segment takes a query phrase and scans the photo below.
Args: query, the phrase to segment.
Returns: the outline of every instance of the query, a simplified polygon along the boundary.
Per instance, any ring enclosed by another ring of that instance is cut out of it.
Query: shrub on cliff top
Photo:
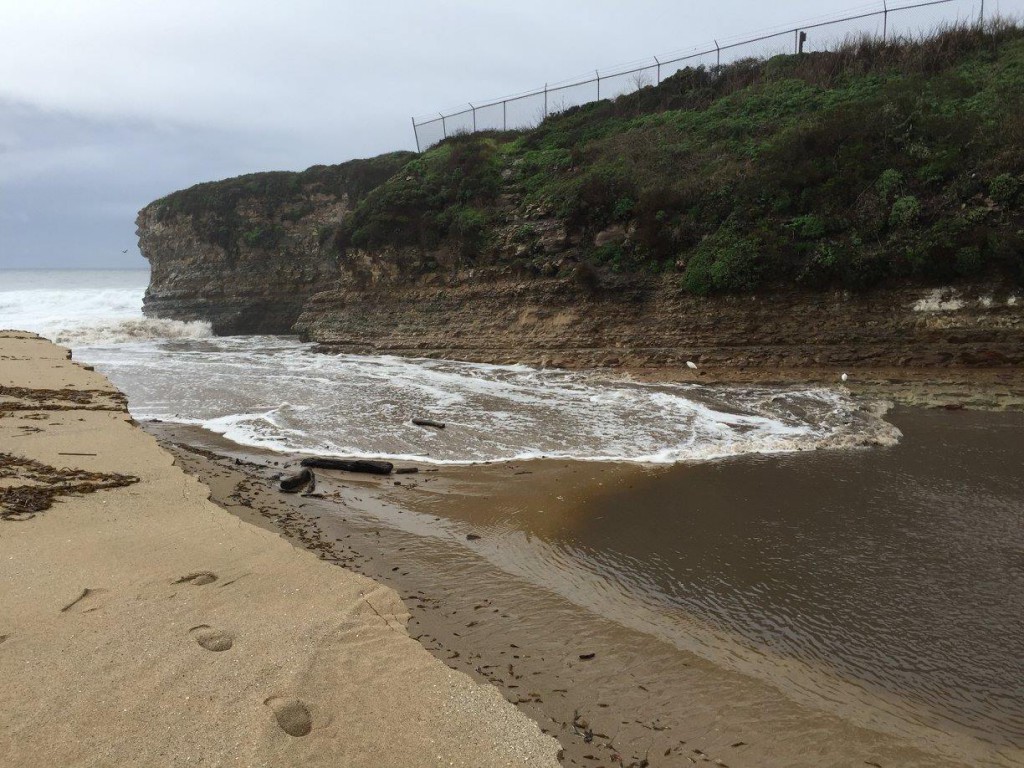
[[[767,265],[763,245],[753,236],[744,234],[737,225],[727,225],[701,242],[687,261],[682,277],[682,283],[689,292],[700,295],[745,292],[756,289],[762,282]]]
[[[416,158],[388,183],[370,192],[346,221],[339,243],[343,247],[378,248],[388,246],[419,246],[428,250],[436,249],[443,240],[449,237],[456,241],[464,255],[473,255],[479,248],[489,220],[489,207],[494,203],[501,186],[502,156],[494,139],[477,136],[461,136],[433,148]]]

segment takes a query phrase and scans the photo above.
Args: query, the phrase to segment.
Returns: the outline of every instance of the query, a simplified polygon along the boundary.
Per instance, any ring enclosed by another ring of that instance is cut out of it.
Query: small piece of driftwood
[[[395,467],[391,462],[368,460],[352,460],[327,457],[307,457],[300,462],[303,467],[312,467],[382,475],[390,475]]]
[[[430,419],[422,418],[412,418],[412,423],[418,426],[431,427],[439,429],[445,429],[445,423]]]
[[[419,467],[399,467],[394,469],[394,474],[415,474],[419,472]]]
[[[282,477],[279,482],[279,490],[286,493],[296,493],[311,486],[315,489],[315,475],[310,469],[306,468],[300,472]]]

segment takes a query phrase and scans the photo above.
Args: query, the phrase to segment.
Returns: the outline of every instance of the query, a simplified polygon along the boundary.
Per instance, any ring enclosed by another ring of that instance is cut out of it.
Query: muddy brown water
[[[198,430],[186,430],[188,441],[255,461],[242,481],[237,468],[191,467],[222,478],[221,502],[241,499],[267,519],[293,526],[291,535],[319,552],[329,543],[335,560],[393,585],[413,613],[409,631],[447,663],[492,682],[564,742],[569,763],[671,765],[716,760],[727,765],[1018,765],[1024,754],[1024,414],[903,410],[890,414],[905,435],[899,446],[744,458],[659,469],[593,463],[540,462],[452,468],[382,480],[321,473],[321,489],[335,499],[285,499],[264,489],[278,455],[246,453]]]

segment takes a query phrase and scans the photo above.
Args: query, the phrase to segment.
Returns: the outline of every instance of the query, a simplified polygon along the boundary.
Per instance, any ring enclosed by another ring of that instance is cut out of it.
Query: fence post
[[[798,53],[799,49],[799,29],[793,31],[795,36],[794,41],[794,53]]]
[[[503,100],[502,102],[503,110],[503,130],[507,131],[507,101]]]
[[[415,121],[415,117],[411,118],[413,127],[415,140],[416,142],[417,154],[421,153],[420,143],[419,141],[416,123]]]
[[[601,78],[598,70],[595,70],[596,79],[597,85],[597,100],[600,101],[601,97],[600,88]]]
[[[887,4],[886,0],[883,0],[883,38],[882,36],[883,43],[887,41],[887,25],[888,11]]]
[[[468,103],[471,108],[473,117],[473,133],[477,132],[476,109],[472,104],[473,103]]]
[[[543,114],[545,120],[548,115],[548,88],[547,83],[545,83],[544,90],[544,110]]]
[[[661,77],[661,64],[657,56],[654,56],[654,60],[656,61],[657,69],[657,85],[660,85]]]
[[[984,0],[981,0],[980,7],[980,24],[983,30],[985,21],[985,5]]]
[[[721,67],[720,52],[720,47],[717,41],[718,40],[714,40],[716,47],[716,66]]]
[[[447,138],[446,124],[446,120],[445,116],[441,113],[438,114],[441,116],[442,121],[443,133],[443,138]]]

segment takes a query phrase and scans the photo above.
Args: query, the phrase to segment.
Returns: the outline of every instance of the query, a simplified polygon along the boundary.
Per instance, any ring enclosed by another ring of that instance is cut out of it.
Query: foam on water
[[[895,442],[899,433],[876,414],[865,410],[843,390],[816,388],[717,387],[635,383],[603,374],[382,356],[322,355],[294,339],[281,337],[211,337],[207,324],[142,318],[141,301],[148,275],[135,273],[0,273],[0,326],[28,329],[75,348],[76,359],[92,362],[127,393],[133,415],[202,426],[240,444],[287,452],[308,452],[441,463],[547,458],[655,463],[704,460],[755,452],[780,452]],[[411,425],[414,416],[431,416],[449,423],[443,433]]]
[[[58,343],[74,347],[116,344],[136,340],[179,338],[201,338],[211,335],[209,324],[145,318],[141,315],[142,300],[149,274],[136,270],[113,271],[20,270],[0,272],[0,327],[34,331]]]
[[[197,424],[241,444],[290,453],[317,453],[440,463],[545,458],[656,463],[703,460],[754,452],[785,452],[837,446],[893,443],[899,434],[876,414],[865,410],[841,390],[806,388],[784,391],[761,387],[725,388],[632,382],[594,372],[574,372],[395,357],[319,354],[297,341],[272,337],[248,337],[124,345],[88,350],[88,356],[129,393],[135,416]],[[412,426],[413,416],[432,416],[448,423],[444,432]]]

